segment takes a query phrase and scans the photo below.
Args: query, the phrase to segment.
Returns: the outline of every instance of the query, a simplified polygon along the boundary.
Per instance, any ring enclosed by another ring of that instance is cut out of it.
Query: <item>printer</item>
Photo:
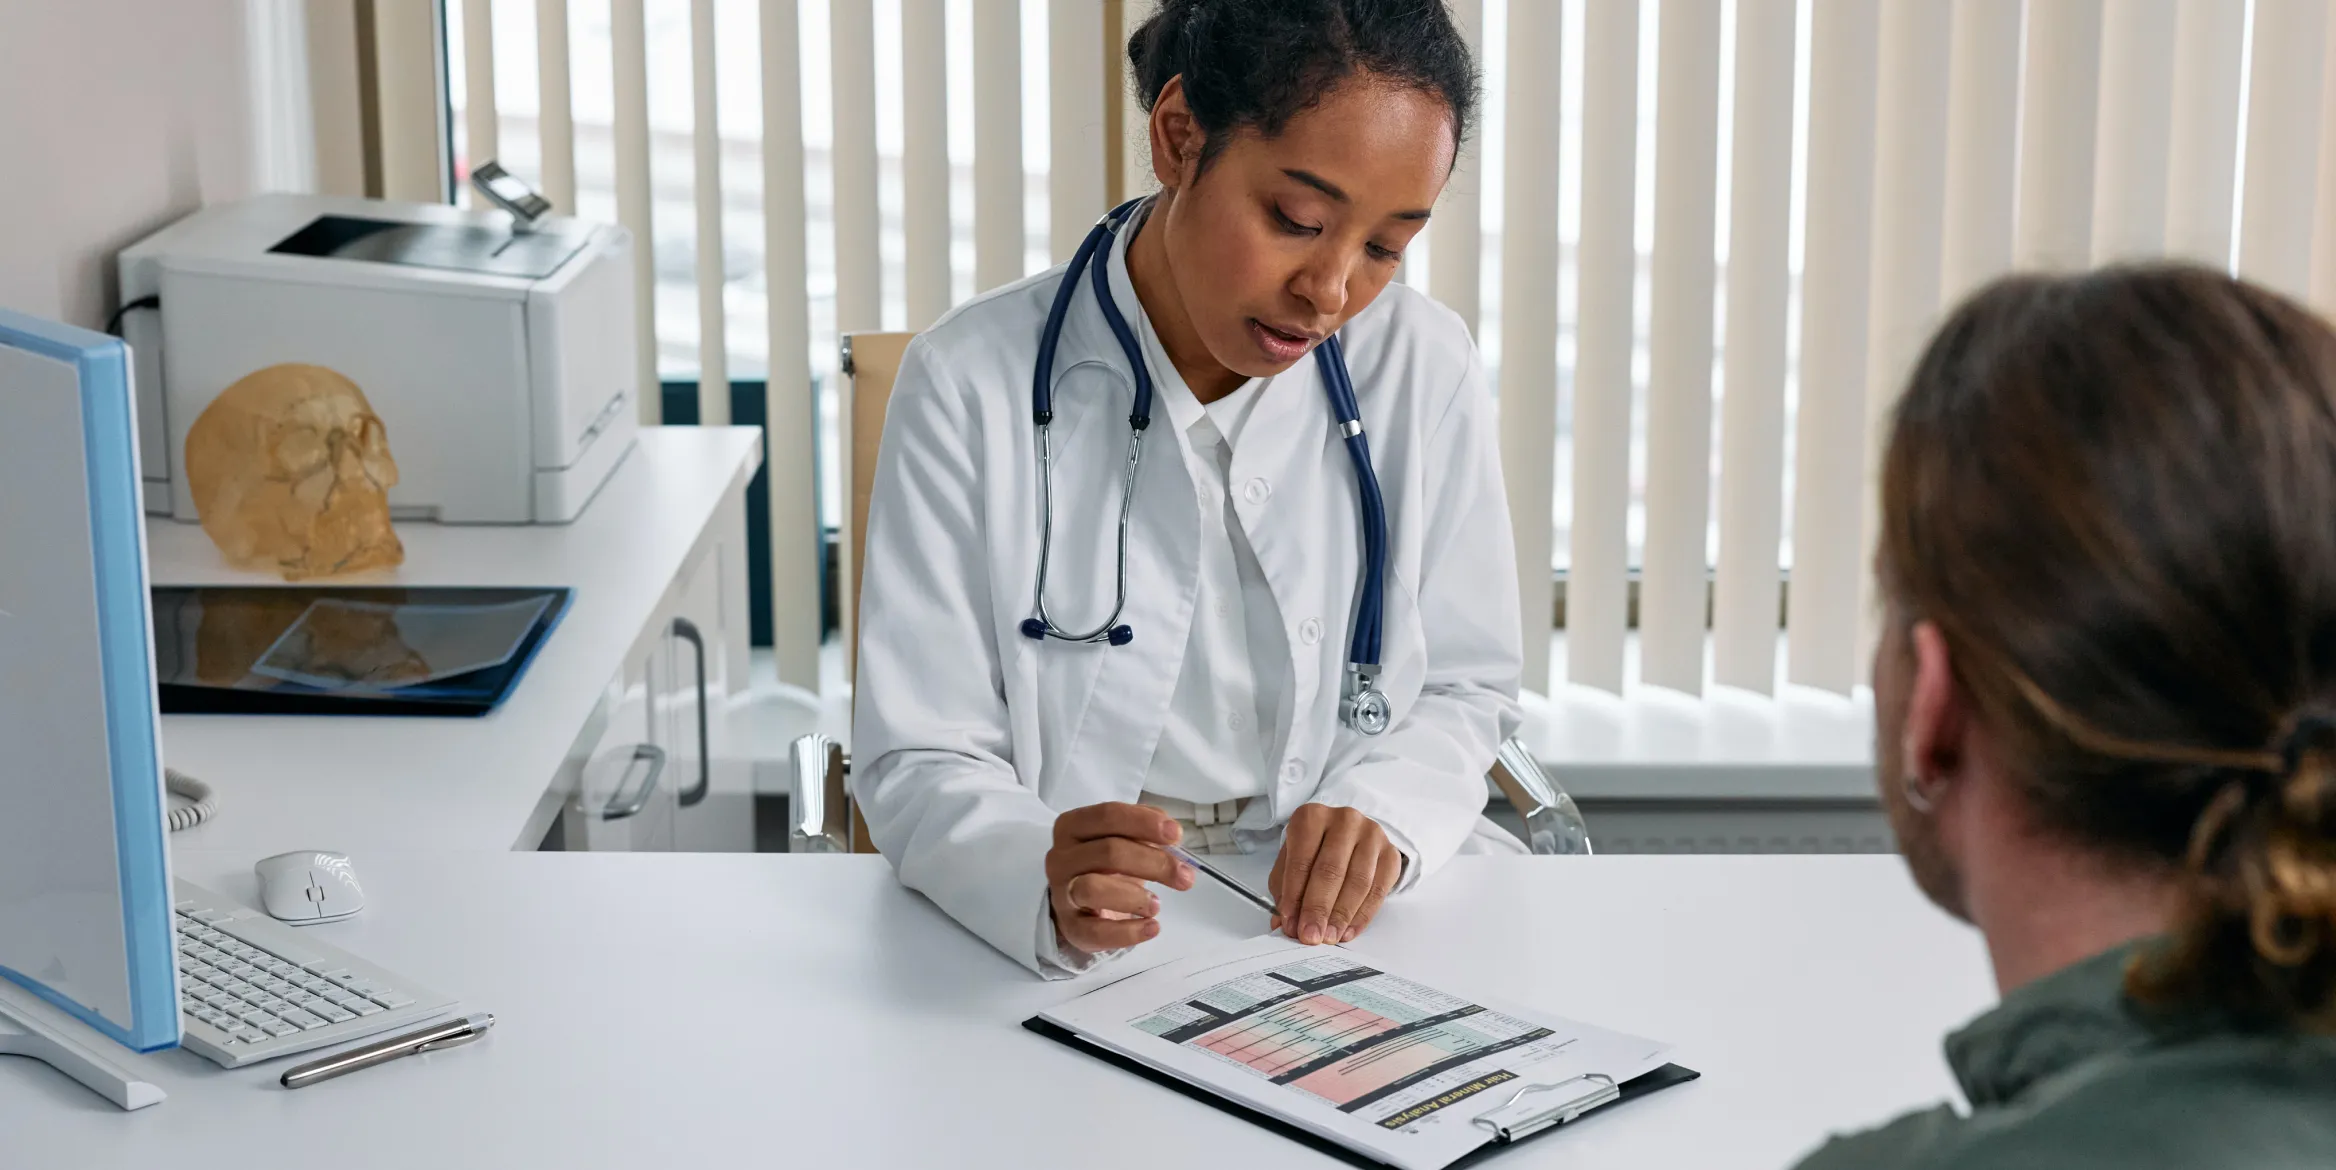
[[[146,511],[198,520],[183,466],[185,438],[199,415],[228,386],[256,370],[283,363],[315,364],[338,371],[360,387],[383,422],[401,477],[388,496],[393,517],[457,523],[560,523],[574,520],[634,443],[641,386],[632,238],[623,228],[554,217],[527,224],[501,212],[347,197],[273,194],[202,209],[130,247],[118,257],[123,304],[157,297],[159,304],[124,313],[123,334],[134,349]]]

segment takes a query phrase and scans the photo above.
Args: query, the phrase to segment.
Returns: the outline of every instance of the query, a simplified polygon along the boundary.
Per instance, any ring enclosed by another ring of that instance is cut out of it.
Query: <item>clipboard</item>
[[[1560,1130],[1565,1125],[1596,1110],[1626,1102],[1700,1078],[1700,1072],[1671,1063],[1619,1084],[1600,1078],[1580,1078],[1555,1086],[1526,1086],[1508,1100],[1478,1115],[1474,1122],[1489,1131],[1485,1144],[1448,1165],[1447,1170],[1473,1165],[1513,1145]],[[1386,1165],[1347,1147],[1307,1131],[1274,1116],[1080,1038],[1074,1031],[1034,1016],[1022,1023],[1025,1029],[1226,1112],[1283,1137],[1365,1170],[1379,1170]]]

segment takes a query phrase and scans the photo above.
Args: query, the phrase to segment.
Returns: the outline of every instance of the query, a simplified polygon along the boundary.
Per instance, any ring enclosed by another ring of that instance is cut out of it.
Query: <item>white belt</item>
[[[1139,797],[1139,803],[1161,810],[1177,821],[1183,829],[1181,845],[1190,851],[1201,855],[1236,854],[1244,852],[1235,838],[1233,826],[1248,803],[1247,799],[1201,804],[1146,792]]]

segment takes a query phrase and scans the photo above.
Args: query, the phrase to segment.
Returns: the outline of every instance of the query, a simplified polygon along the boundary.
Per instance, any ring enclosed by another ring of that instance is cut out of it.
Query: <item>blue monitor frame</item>
[[[144,519],[129,349],[117,338],[0,309],[0,345],[72,367],[78,383],[101,673],[130,1018],[122,1021],[74,1000],[27,973],[0,966],[0,975],[24,987],[108,1037],[141,1053],[176,1046],[180,1037],[172,916],[173,900],[166,834],[144,535]],[[0,418],[7,412],[7,387],[0,385]]]

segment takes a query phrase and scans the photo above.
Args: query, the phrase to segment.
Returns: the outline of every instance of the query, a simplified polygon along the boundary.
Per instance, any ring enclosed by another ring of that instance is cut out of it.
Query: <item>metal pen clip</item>
[[[1550,1127],[1570,1122],[1587,1112],[1619,1099],[1621,1089],[1611,1077],[1593,1073],[1550,1084],[1529,1084],[1517,1090],[1506,1102],[1474,1117],[1472,1124],[1491,1131],[1497,1141],[1504,1143],[1516,1142]],[[1540,1094],[1559,1094],[1551,1098]]]

